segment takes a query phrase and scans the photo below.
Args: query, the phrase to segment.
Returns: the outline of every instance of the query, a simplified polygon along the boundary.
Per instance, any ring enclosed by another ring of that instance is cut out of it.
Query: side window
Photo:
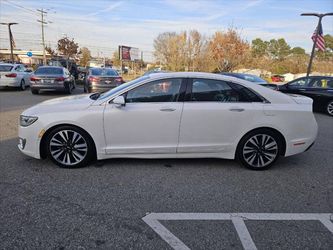
[[[159,80],[147,83],[127,92],[126,99],[126,103],[152,102],[173,102],[177,101],[182,81],[182,79],[162,79],[164,80]]]
[[[23,66],[19,65],[15,68],[15,71],[19,72],[23,72],[24,71]]]
[[[310,83],[310,79],[308,78],[302,78],[300,79],[289,83],[288,86],[292,88],[301,88],[308,87],[309,83]]]
[[[238,91],[233,88],[226,82],[218,80],[202,79],[193,79],[192,92],[191,96],[190,101],[201,102],[246,102],[250,101],[246,99],[242,93]]]
[[[263,102],[264,100],[263,98],[259,96],[253,91],[241,85],[233,83],[229,83],[230,85],[231,86],[241,94],[243,102]]]
[[[332,86],[333,84],[332,79],[328,78],[318,78],[314,80],[312,86],[310,87],[317,88],[332,88],[333,86]]]

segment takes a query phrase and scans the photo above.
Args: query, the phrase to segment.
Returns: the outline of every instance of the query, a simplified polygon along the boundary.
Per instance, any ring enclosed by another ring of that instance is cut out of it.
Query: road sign
[[[33,55],[31,51],[29,51],[28,53],[27,51],[27,56],[29,57],[33,57],[31,56]]]

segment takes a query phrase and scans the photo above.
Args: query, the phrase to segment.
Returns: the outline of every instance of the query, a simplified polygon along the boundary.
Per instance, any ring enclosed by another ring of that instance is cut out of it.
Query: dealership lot
[[[316,143],[310,151],[296,156],[280,159],[274,167],[267,171],[251,171],[241,167],[235,161],[211,159],[178,159],[152,160],[119,159],[96,162],[87,168],[66,170],[58,168],[48,160],[42,161],[33,159],[23,155],[17,150],[17,123],[19,114],[26,108],[44,100],[65,95],[60,93],[43,93],[39,95],[33,95],[28,91],[0,90],[1,113],[0,136],[1,167],[0,182],[0,248],[13,248],[44,249],[48,248],[63,249],[117,248],[122,249],[171,249],[170,244],[164,240],[142,219],[152,213],[211,213],[292,214],[333,214],[333,170],[332,166],[333,144],[333,119],[323,114],[315,114],[319,127],[319,134]],[[245,223],[252,240],[258,249],[288,249],[292,248],[333,249],[333,235],[327,227],[317,220],[252,220]],[[163,220],[159,222],[183,243],[179,249],[220,249],[241,249],[244,245],[231,220],[207,220],[203,218],[196,220]],[[82,88],[77,88],[73,94],[83,93]]]

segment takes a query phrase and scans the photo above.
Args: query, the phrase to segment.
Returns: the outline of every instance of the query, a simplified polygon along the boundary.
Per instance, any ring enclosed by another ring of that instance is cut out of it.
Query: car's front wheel
[[[47,141],[47,145],[48,155],[54,163],[61,167],[66,168],[74,168],[87,166],[93,157],[93,143],[91,139],[87,133],[83,130],[75,127],[67,126],[62,126],[53,130],[48,136]]]
[[[331,100],[327,103],[326,110],[327,114],[331,116],[333,116],[333,100]]]
[[[237,148],[236,156],[241,163],[248,168],[256,170],[263,170],[271,167],[278,158],[282,149],[282,145],[280,137],[275,132],[268,129],[260,129],[251,132],[244,136],[241,140]]]

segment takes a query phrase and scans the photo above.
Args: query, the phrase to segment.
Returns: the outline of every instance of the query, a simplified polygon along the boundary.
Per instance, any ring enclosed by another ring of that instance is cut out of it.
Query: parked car
[[[95,92],[104,92],[111,89],[116,87],[124,83],[123,78],[119,75],[117,71],[111,68],[99,68],[95,67],[97,68],[90,68],[88,71],[85,82],[84,87],[84,92],[90,92],[88,93]]]
[[[277,90],[277,85],[275,84],[268,83],[267,81],[255,75],[242,73],[238,73],[224,72],[218,73],[222,75],[230,76],[245,80],[267,87],[272,89]]]
[[[333,116],[333,77],[325,76],[310,76],[308,77],[303,77],[296,79],[278,87],[281,92],[294,94],[298,94],[302,95],[307,96],[313,99],[313,109],[317,111],[326,112],[328,115]]]
[[[87,165],[94,158],[101,159],[122,157],[127,158],[197,158],[206,157],[236,159],[250,169],[264,169],[269,167],[281,156],[291,156],[308,150],[314,142],[317,134],[317,124],[312,111],[312,99],[302,96],[291,96],[232,77],[206,73],[181,72],[173,73],[153,74],[141,77],[117,87],[102,94],[98,93],[49,100],[26,110],[20,115],[19,138],[19,147],[22,152],[38,159],[48,157],[60,167],[79,167]]]
[[[284,76],[278,75],[275,75],[271,76],[272,83],[273,82],[284,82],[285,80]]]
[[[31,85],[29,79],[31,74],[29,70],[27,70],[23,64],[19,64],[1,63],[0,66],[0,87],[15,87],[20,89],[21,90],[25,90],[27,86]]]
[[[38,94],[40,90],[51,90],[64,91],[70,95],[75,86],[75,79],[66,68],[62,67],[52,66],[40,66],[33,74],[30,78],[30,86],[32,94]]]

